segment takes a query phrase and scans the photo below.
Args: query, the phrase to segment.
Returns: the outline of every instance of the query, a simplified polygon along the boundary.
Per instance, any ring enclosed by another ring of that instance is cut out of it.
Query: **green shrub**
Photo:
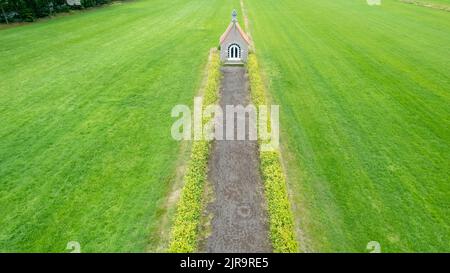
[[[295,236],[293,218],[287,193],[286,182],[281,165],[279,152],[269,152],[265,151],[260,153],[261,170],[265,188],[266,199],[267,199],[270,222],[270,235],[274,251],[275,252],[298,252],[298,245]]]
[[[29,22],[33,21],[37,18],[46,17],[55,13],[62,12],[68,12],[73,9],[79,9],[93,7],[107,4],[112,2],[109,0],[81,0],[80,5],[74,6],[69,6],[66,2],[66,0],[0,0],[0,5],[2,9],[0,9],[0,22],[6,22],[4,17],[6,16],[10,22],[19,21],[25,21]],[[3,11],[5,12],[3,15]]]
[[[22,4],[18,10],[18,14],[19,13],[21,19],[26,22],[33,22],[35,18],[35,16],[33,13],[32,9],[27,6],[23,5]]]
[[[198,243],[198,231],[201,214],[203,209],[202,202],[202,197],[204,190],[204,184],[207,178],[207,167],[210,148],[210,142],[205,140],[193,141],[191,154],[187,170],[184,177],[185,184],[179,201],[177,205],[177,209],[173,226],[171,232],[171,239],[168,250],[170,252],[186,253],[196,251]],[[220,80],[220,60],[217,51],[212,51],[210,60],[207,71],[207,80],[204,88],[203,101],[204,107],[217,101],[218,97],[218,91]],[[203,123],[206,123],[208,120],[204,118]]]
[[[69,12],[71,9],[71,7],[67,5],[63,4],[64,5],[57,6],[55,9],[56,12]],[[77,8],[79,7],[75,7],[73,8]]]
[[[247,66],[248,66],[248,72],[250,83],[251,97],[253,102],[256,106],[265,105],[266,105],[265,93],[265,89],[264,84],[260,75],[259,68],[255,54],[249,54]]]
[[[270,236],[274,252],[298,252],[298,244],[295,237],[293,216],[287,194],[286,181],[281,164],[279,151],[260,151],[260,165],[262,176],[264,183],[265,193],[268,205],[268,209],[270,228]],[[259,68],[255,54],[250,54],[247,62],[250,83],[251,95],[253,103],[257,106],[266,105],[265,86],[260,74]]]

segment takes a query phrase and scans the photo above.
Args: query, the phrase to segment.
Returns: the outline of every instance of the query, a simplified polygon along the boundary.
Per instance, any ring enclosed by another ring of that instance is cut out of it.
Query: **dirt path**
[[[212,214],[211,234],[206,240],[203,251],[210,252],[271,252],[271,247],[268,235],[268,223],[264,195],[263,183],[259,171],[259,159],[257,142],[248,140],[236,141],[221,140],[213,143],[211,156],[209,162],[209,170],[208,177],[214,192],[214,199],[207,209],[208,214]],[[247,105],[249,100],[248,82],[245,67],[226,66],[221,69],[223,74],[220,105],[224,110],[226,105]]]

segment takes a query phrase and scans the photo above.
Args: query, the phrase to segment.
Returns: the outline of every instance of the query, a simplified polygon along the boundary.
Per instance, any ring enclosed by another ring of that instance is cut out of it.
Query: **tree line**
[[[0,0],[0,23],[22,22],[25,21],[29,22],[41,17],[47,17],[59,12],[67,12],[73,9],[80,9],[97,6],[109,3],[113,0]]]

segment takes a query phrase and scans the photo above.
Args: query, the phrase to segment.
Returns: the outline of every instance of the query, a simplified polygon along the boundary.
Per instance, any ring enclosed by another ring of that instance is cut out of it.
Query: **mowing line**
[[[450,12],[450,6],[444,5],[445,4],[430,3],[425,1],[407,0],[401,0],[399,1],[407,4],[411,4],[422,7],[430,8]]]
[[[249,37],[251,42],[249,48],[251,51],[255,52],[254,44],[253,43],[253,39],[250,31],[249,22],[246,9],[245,8],[243,0],[240,0],[240,4],[242,13],[242,16],[244,20],[244,25],[247,36]]]
[[[295,235],[295,230],[294,219],[288,194],[285,173],[282,166],[282,162],[280,150],[272,151],[265,151],[261,150],[261,140],[259,144],[260,168],[264,182],[266,201],[267,201],[270,227],[270,236],[274,252],[299,252],[298,242]],[[248,69],[251,93],[251,98],[256,107],[268,105],[267,92],[263,81],[261,77],[260,70],[255,53],[256,49],[252,41],[252,51],[249,55],[247,67]],[[240,0],[241,8],[243,14],[246,30],[250,37],[250,33],[248,17],[246,11],[243,0]]]

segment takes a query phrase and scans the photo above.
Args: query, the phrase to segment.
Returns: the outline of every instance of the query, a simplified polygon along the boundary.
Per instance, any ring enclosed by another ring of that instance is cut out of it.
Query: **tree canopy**
[[[67,0],[0,0],[0,10],[1,14],[0,19],[0,23],[18,22],[27,21],[33,21],[37,18],[49,16],[58,12],[67,12],[73,9],[81,9],[110,3],[113,0],[81,0],[78,5],[72,3],[69,5]]]

